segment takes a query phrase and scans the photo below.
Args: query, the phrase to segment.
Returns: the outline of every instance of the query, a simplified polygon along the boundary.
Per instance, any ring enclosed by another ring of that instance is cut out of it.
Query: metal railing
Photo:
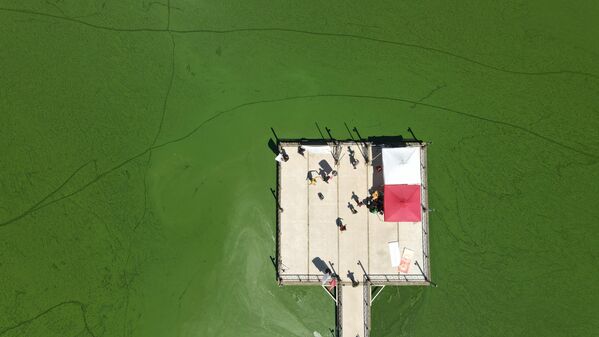
[[[342,299],[342,287],[339,283],[335,288],[336,290],[336,312],[337,316],[336,329],[336,336],[338,337],[342,337],[343,333],[342,326],[342,314],[343,316],[342,307],[343,306]]]
[[[310,283],[317,283],[322,282],[323,278],[323,274],[280,274],[279,277],[280,282],[289,282]]]
[[[421,274],[368,274],[369,279],[371,284],[376,285],[380,284],[381,285],[391,282],[403,283],[404,282],[426,282],[426,278]]]
[[[426,279],[430,279],[429,246],[429,216],[430,208],[428,196],[428,187],[427,164],[428,148],[426,145],[421,147],[421,168],[422,180],[421,189],[422,207],[423,205],[422,220],[422,272],[426,274]]]
[[[363,282],[364,293],[363,295],[363,299],[364,331],[364,337],[370,337],[370,327],[371,295],[371,286],[369,282],[367,277],[365,275]]]

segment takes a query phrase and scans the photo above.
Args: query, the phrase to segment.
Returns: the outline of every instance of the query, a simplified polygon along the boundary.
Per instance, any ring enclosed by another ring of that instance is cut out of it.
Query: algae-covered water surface
[[[362,136],[405,135],[409,126],[419,138],[433,142],[429,149],[430,243],[432,276],[438,288],[386,288],[373,304],[373,336],[599,336],[599,206],[599,43],[598,5],[593,1],[468,1],[457,4],[444,1],[307,2],[227,1],[24,1],[0,0],[0,336],[132,336],[155,337],[198,336],[330,336],[335,323],[333,302],[317,287],[278,287],[270,257],[275,255],[275,203],[269,189],[276,185],[274,156],[267,145],[273,127],[281,138],[320,137],[314,123],[331,128],[334,137],[348,138],[343,122],[358,128]]]

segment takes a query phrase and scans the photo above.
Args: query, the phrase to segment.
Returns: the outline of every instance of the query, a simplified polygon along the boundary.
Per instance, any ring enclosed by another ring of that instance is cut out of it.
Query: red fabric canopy
[[[384,185],[384,221],[389,222],[417,222],[421,221],[422,208],[421,203],[421,192],[420,185]]]

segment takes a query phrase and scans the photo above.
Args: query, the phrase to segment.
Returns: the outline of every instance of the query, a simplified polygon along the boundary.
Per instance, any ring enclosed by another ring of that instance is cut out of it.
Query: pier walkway
[[[340,292],[341,296],[338,299],[337,313],[338,315],[338,336],[353,337],[359,336],[362,337],[369,337],[370,307],[370,285],[362,283],[356,287],[349,285],[340,287]]]

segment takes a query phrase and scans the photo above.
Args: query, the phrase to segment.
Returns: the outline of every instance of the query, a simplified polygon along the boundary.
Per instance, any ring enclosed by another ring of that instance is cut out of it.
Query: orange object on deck
[[[335,277],[333,277],[329,283],[329,285],[327,287],[328,290],[332,292],[332,291],[335,287],[337,284],[337,278]]]

